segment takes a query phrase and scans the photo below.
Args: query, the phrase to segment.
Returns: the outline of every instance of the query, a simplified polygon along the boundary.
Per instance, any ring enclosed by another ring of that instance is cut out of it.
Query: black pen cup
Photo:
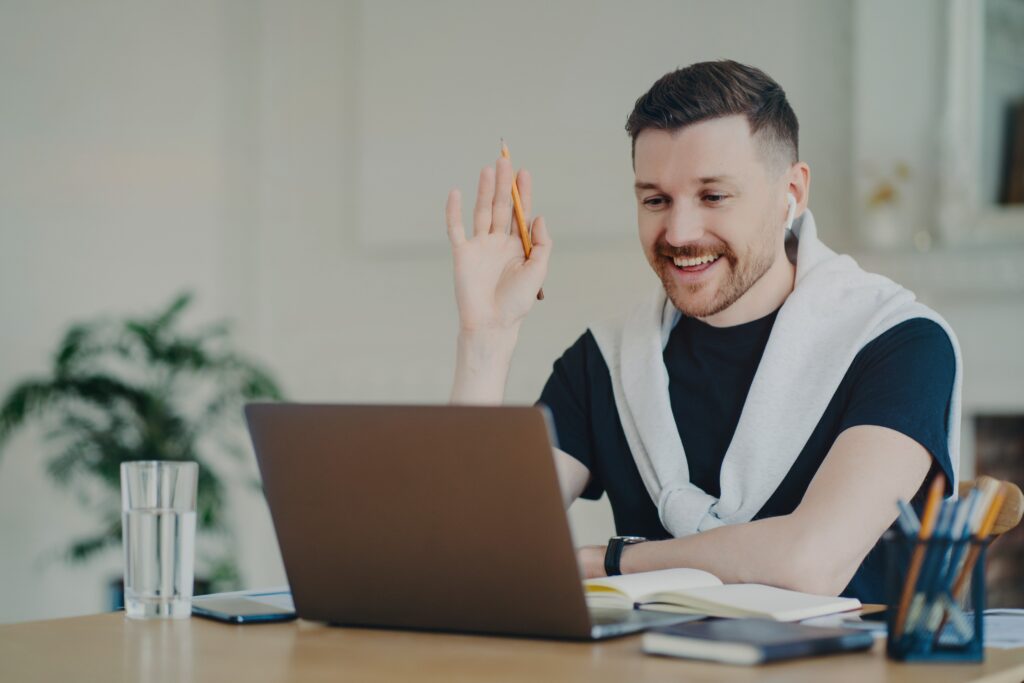
[[[988,541],[975,538],[954,539],[939,537],[923,540],[891,529],[884,537],[886,555],[887,654],[892,659],[909,662],[978,662],[984,659],[983,617],[986,600],[984,575]],[[906,589],[908,578],[914,582]]]

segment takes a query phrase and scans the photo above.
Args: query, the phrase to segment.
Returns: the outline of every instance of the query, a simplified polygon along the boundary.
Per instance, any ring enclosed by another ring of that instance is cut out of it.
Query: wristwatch
[[[609,576],[621,575],[620,565],[620,561],[623,549],[626,545],[630,545],[644,542],[649,539],[639,536],[615,536],[610,539],[607,546],[604,563],[605,572]]]

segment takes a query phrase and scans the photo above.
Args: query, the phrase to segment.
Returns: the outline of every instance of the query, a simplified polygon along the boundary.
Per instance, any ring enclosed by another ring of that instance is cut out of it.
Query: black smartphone
[[[235,624],[278,622],[296,619],[296,613],[292,610],[241,596],[235,597],[218,597],[194,599],[192,605],[192,613],[197,616]]]
[[[876,611],[866,614],[862,614],[860,618],[865,621],[874,622],[886,622],[888,618],[888,609],[881,609],[883,610]]]

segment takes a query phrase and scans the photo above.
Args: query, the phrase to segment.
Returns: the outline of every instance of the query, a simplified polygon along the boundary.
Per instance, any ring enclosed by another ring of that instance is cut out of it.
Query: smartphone
[[[221,597],[194,599],[192,605],[192,613],[197,616],[235,624],[278,622],[292,620],[297,617],[295,611],[282,607],[242,596],[236,597]]]
[[[888,618],[888,609],[881,609],[881,610],[870,612],[871,613],[862,614],[860,618],[865,621],[876,622],[886,622]]]

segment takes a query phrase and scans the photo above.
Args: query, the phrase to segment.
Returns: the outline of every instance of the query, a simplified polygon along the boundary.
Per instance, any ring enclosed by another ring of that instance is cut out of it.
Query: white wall
[[[242,348],[255,352],[275,370],[293,399],[341,401],[444,401],[449,390],[456,320],[442,218],[443,195],[421,212],[438,216],[435,249],[365,248],[359,235],[388,225],[358,226],[359,111],[368,105],[354,100],[363,69],[356,32],[360,8],[356,3],[243,1],[141,3],[100,0],[88,3],[0,1],[0,329],[0,393],[30,373],[44,372],[57,337],[70,321],[103,313],[149,311],[186,286],[201,295],[194,320],[227,314],[238,320]],[[802,155],[814,169],[812,203],[826,235],[845,243],[850,220],[851,8],[840,1],[636,3],[636,11],[659,26],[675,26],[679,60],[649,65],[642,34],[623,45],[621,77],[644,84],[691,60],[732,57],[760,65],[786,88],[802,123]],[[42,466],[49,449],[35,430],[16,437],[0,461],[0,622],[91,612],[103,607],[102,582],[118,568],[117,553],[84,568],[42,563],[41,557],[90,525],[74,502],[46,481]],[[592,242],[578,236],[559,242],[559,225],[551,226],[557,245],[546,294],[525,326],[509,385],[509,401],[533,402],[555,358],[582,332],[588,321],[617,310],[655,282],[629,230],[620,238]],[[268,585],[284,579],[264,503],[241,493],[234,512],[240,520],[243,570],[249,585]],[[582,503],[571,510],[578,541],[597,542],[610,532],[610,516],[604,503]],[[459,32],[499,33],[509,5],[493,2]],[[622,101],[609,129],[593,132],[622,145],[624,166],[629,158],[622,125],[633,102]],[[550,176],[536,190],[538,205],[571,184]],[[587,113],[563,111],[550,123],[552,139]],[[492,57],[496,70],[529,41],[508,41]],[[558,6],[558,12],[588,12],[595,4],[578,0]],[[429,50],[399,57],[419,61],[432,59]],[[546,7],[533,7],[535,21],[544,23]],[[459,3],[444,3],[457,21]],[[572,188],[573,202],[592,201]],[[475,165],[491,161],[489,148]]]
[[[226,36],[233,30],[222,4],[5,2],[0,7],[0,201],[0,391],[31,374],[45,371],[60,334],[71,320],[108,313],[150,311],[186,287],[201,294],[197,314],[209,315],[225,310],[232,233],[233,187],[241,158],[231,150],[233,109],[239,108]],[[120,563],[116,553],[89,567],[70,567],[44,559],[95,526],[71,497],[53,487],[43,474],[43,464],[51,450],[36,430],[23,432],[8,445],[0,462],[0,621],[94,611],[103,605],[102,582]]]

